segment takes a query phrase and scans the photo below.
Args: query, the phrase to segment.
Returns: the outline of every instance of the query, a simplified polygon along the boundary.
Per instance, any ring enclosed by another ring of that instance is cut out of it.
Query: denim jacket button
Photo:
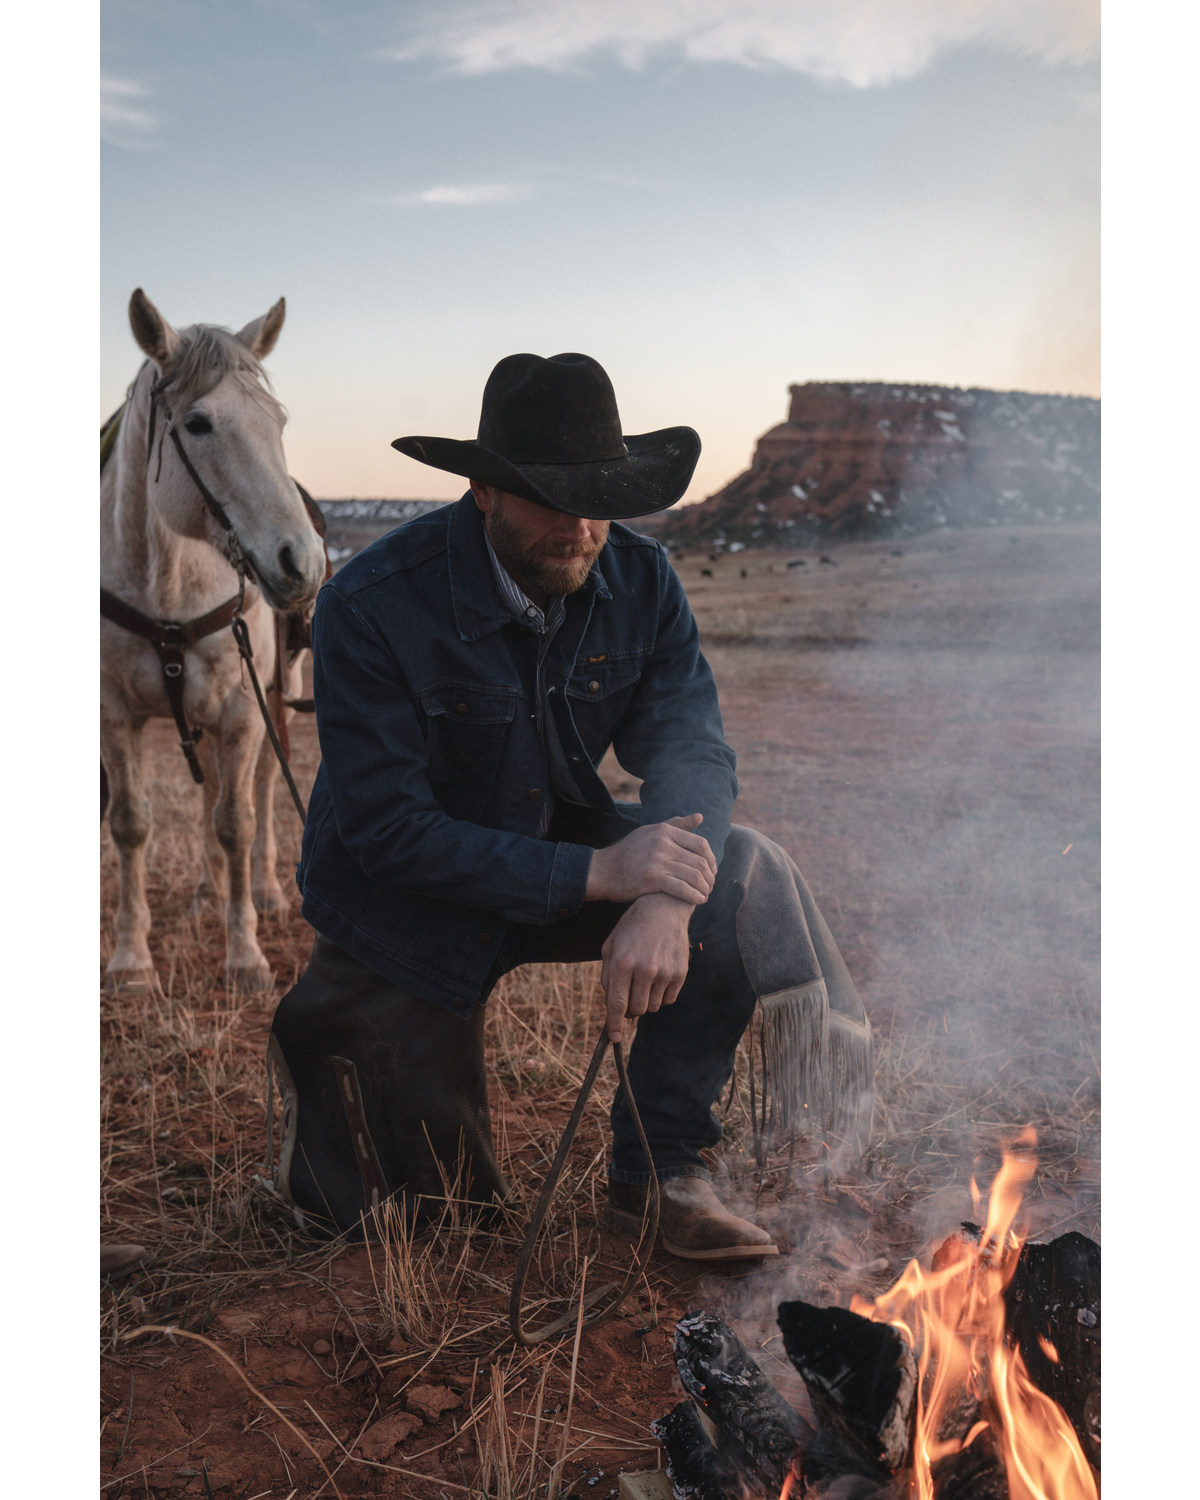
[[[477,941],[481,944],[485,945],[490,943],[492,939],[490,932],[482,931],[477,935]]]
[[[534,787],[529,790],[528,799],[532,802],[536,802],[540,800],[542,795],[542,790],[538,787]]]
[[[460,702],[456,706],[455,712],[460,716],[464,716],[468,714],[469,711],[467,703]]]
[[[597,693],[600,689],[600,683],[596,680],[591,680],[587,685],[587,690],[591,693]]]
[[[469,1001],[462,997],[458,997],[453,1002],[453,1010],[460,1013],[469,1009]]]

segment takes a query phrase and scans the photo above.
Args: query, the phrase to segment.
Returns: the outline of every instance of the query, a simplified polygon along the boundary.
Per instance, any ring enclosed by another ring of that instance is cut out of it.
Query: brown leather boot
[[[754,1224],[729,1212],[721,1203],[707,1177],[688,1176],[671,1178],[661,1183],[660,1229],[664,1248],[678,1257],[695,1260],[730,1260],[772,1256],[780,1253],[767,1232]],[[612,1227],[639,1234],[648,1187],[610,1181],[608,1219]]]

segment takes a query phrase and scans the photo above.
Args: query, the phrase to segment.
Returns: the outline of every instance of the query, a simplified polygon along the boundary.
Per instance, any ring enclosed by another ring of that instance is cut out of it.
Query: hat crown
[[[494,368],[484,389],[477,442],[512,463],[531,465],[607,462],[627,456],[613,385],[601,365],[589,356],[569,352],[546,358],[524,353],[505,357]]]

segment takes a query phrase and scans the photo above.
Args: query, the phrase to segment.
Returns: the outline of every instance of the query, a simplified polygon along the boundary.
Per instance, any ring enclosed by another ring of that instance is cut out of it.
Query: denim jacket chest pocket
[[[518,701],[516,694],[492,686],[445,680],[416,694],[425,720],[430,783],[467,782],[491,785],[495,780]]]
[[[645,651],[618,652],[579,657],[565,690],[573,720],[594,762],[606,750],[627,703],[641,678],[646,658]]]
[[[641,650],[631,650],[618,653],[607,653],[579,658],[566,687],[567,696],[580,703],[598,703],[634,686],[642,675],[646,652]]]

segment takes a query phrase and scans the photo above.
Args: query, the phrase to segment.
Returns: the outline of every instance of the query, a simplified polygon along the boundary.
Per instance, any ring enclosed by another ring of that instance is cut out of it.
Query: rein
[[[565,1160],[593,1088],[608,1045],[607,1032],[602,1032],[530,1221],[518,1256],[509,1302],[509,1326],[516,1343],[527,1347],[565,1332],[579,1320],[581,1326],[589,1326],[612,1314],[624,1299],[636,1278],[645,1271],[656,1241],[660,1209],[659,1181],[628,1077],[621,1043],[611,1043],[620,1083],[650,1174],[647,1212],[632,1264],[621,1282],[609,1282],[586,1297],[578,1311],[572,1307],[548,1323],[529,1330],[522,1325],[522,1313],[525,1282],[539,1234],[543,1228]]]
[[[276,611],[276,661],[274,683],[279,727],[273,722],[253,661],[253,650],[244,614],[248,578],[254,579],[254,568],[223,505],[211,492],[190,459],[163,394],[170,381],[156,380],[151,388],[147,446],[147,469],[152,458],[159,403],[164,408],[165,420],[159,447],[157,478],[161,471],[162,437],[169,435],[180,459],[209,512],[223,530],[227,555],[238,576],[238,594],[196,620],[184,623],[151,619],[107,590],[101,589],[101,616],[151,642],[160,658],[168,701],[180,735],[181,745],[195,783],[202,784],[205,778],[195,750],[203,729],[188,725],[184,708],[185,647],[227,626],[231,629],[244,668],[248,671],[266,730],[302,824],[307,813],[291,772],[284,743],[287,734],[283,714],[285,705],[304,712],[311,707],[305,699],[284,705],[281,652],[290,640],[290,632],[279,629],[280,612]],[[125,405],[106,422],[101,435],[101,470],[112,451]],[[327,527],[323,516],[308,492],[293,479],[311,521],[324,542]],[[326,555],[326,578],[332,571]]]

